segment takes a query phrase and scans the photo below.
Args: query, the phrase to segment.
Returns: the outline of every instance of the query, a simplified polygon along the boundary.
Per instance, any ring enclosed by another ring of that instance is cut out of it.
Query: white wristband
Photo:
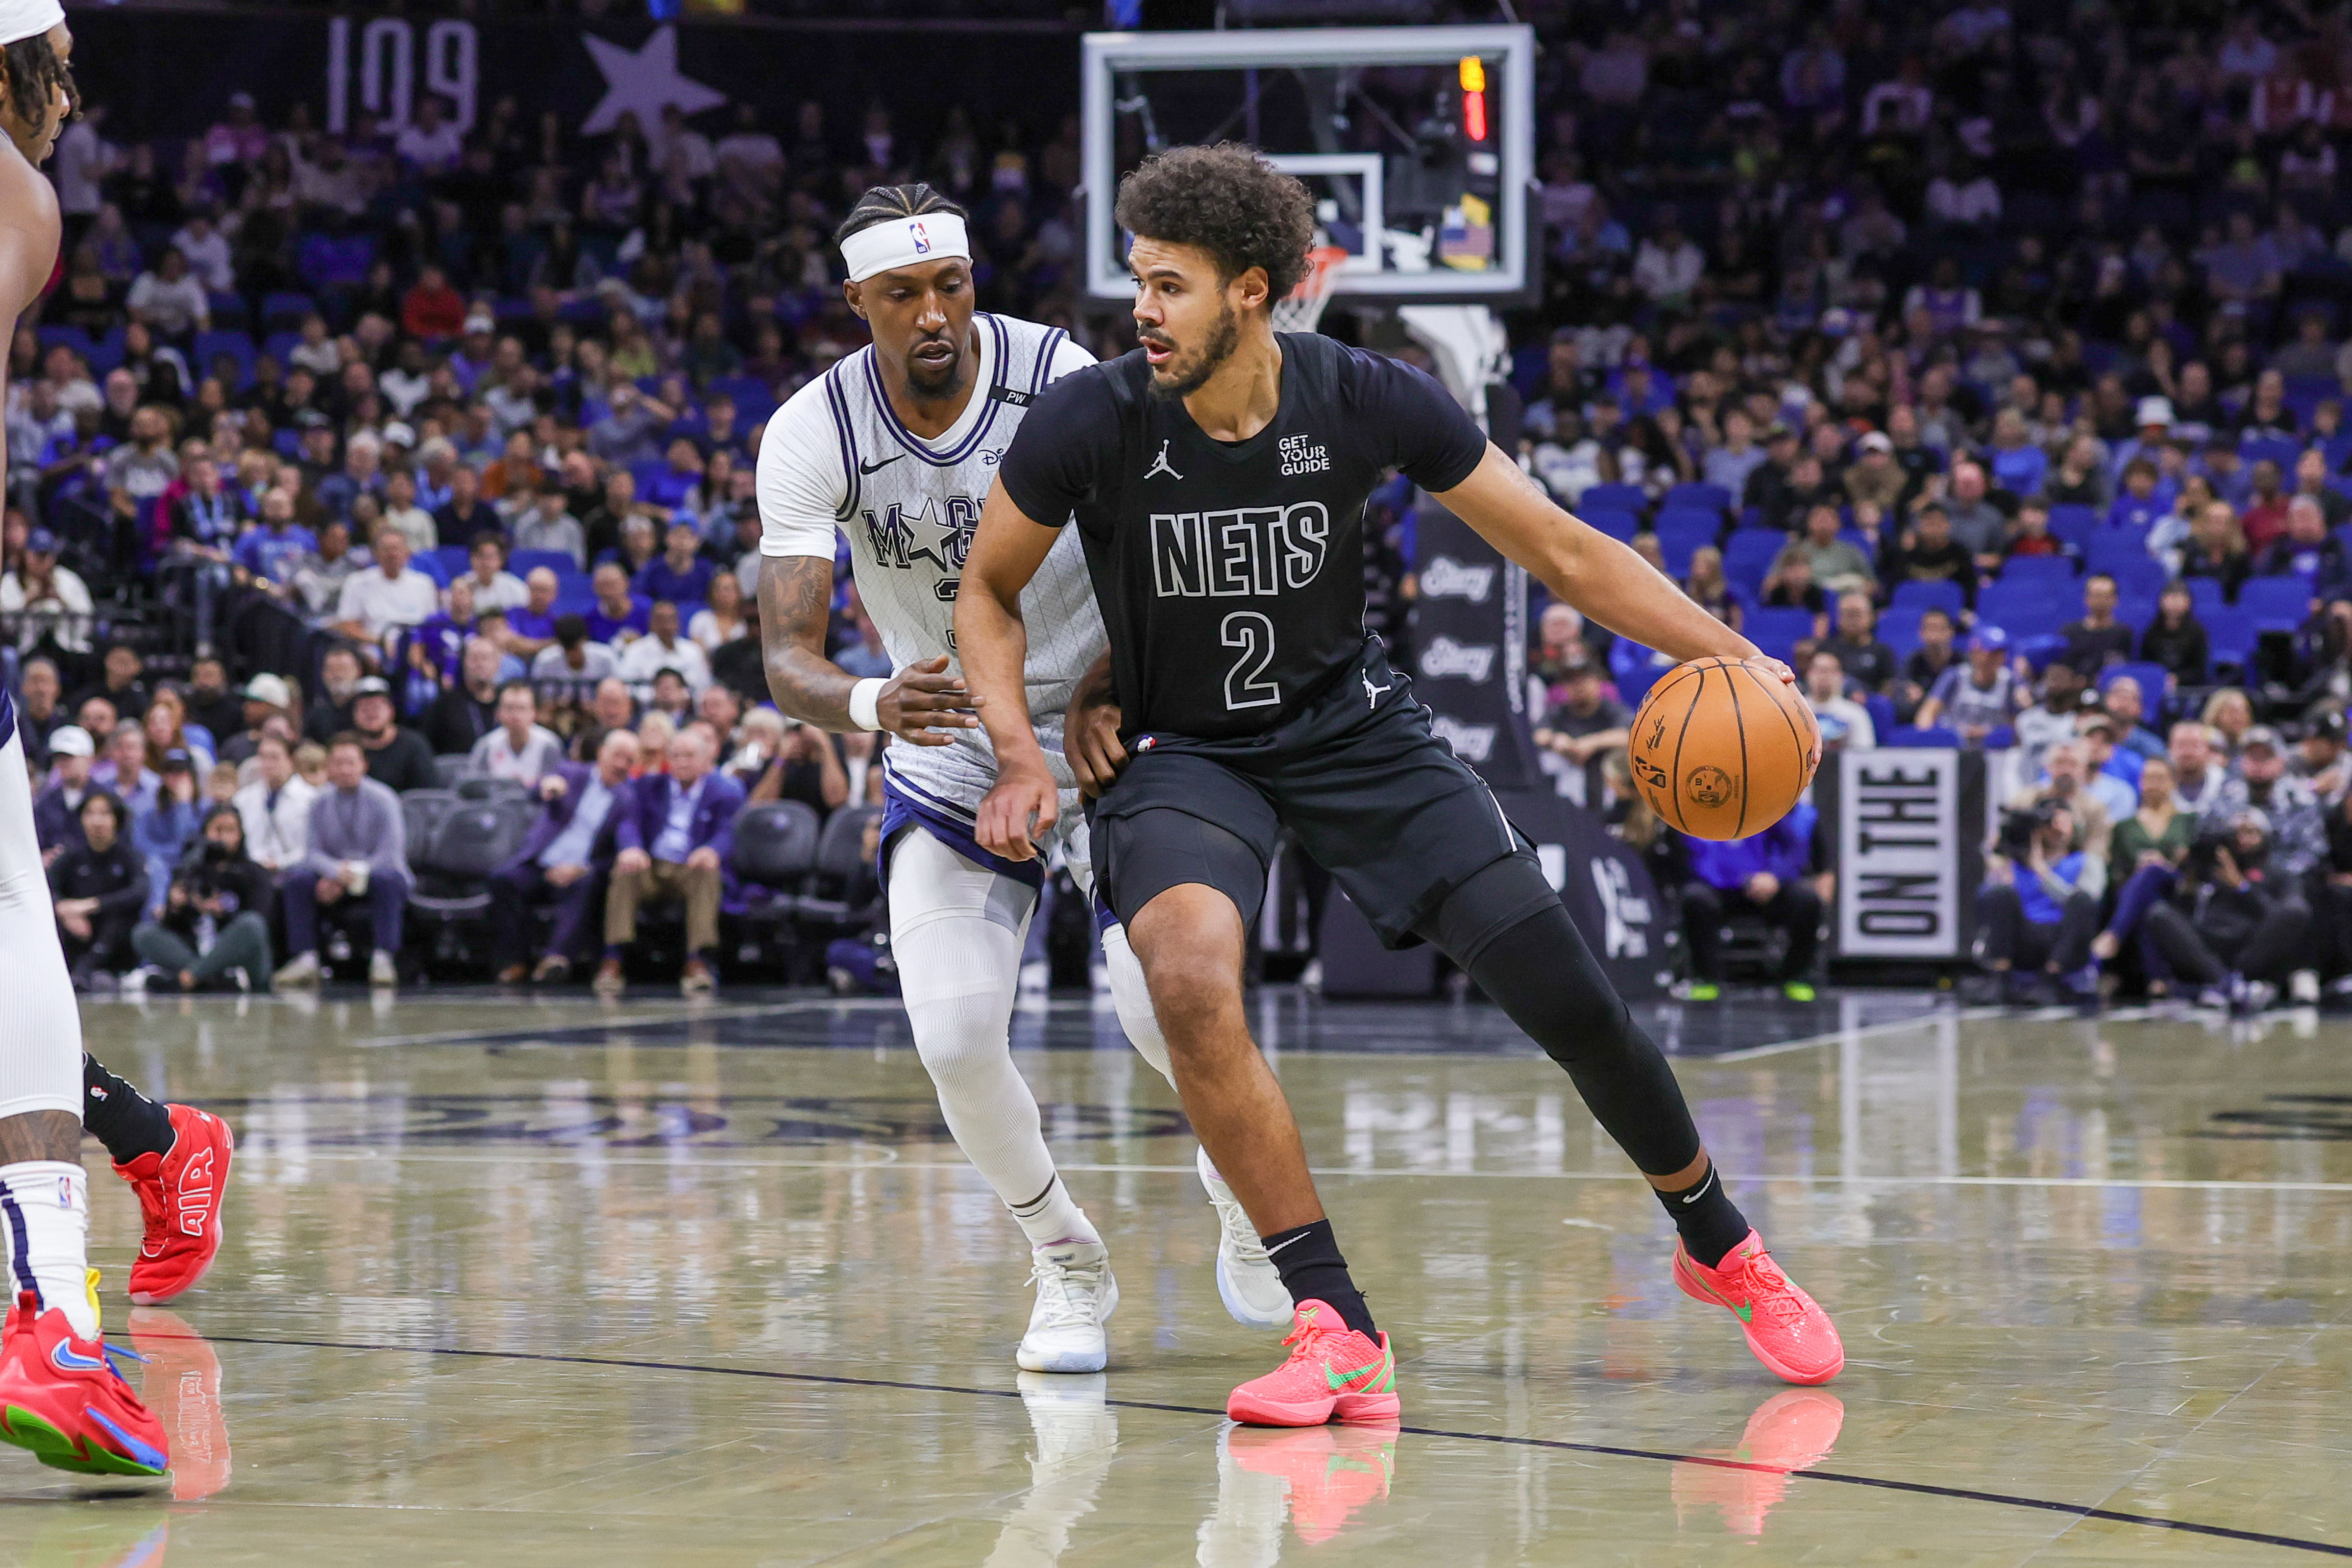
[[[878,702],[881,692],[887,681],[882,678],[864,678],[854,683],[848,700],[847,710],[850,721],[862,731],[878,731],[881,727],[878,716]]]

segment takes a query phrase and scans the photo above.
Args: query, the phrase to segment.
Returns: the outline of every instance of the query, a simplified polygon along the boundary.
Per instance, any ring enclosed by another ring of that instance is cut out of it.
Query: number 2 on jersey
[[[1227,710],[1240,710],[1277,704],[1281,701],[1277,682],[1260,679],[1275,655],[1275,630],[1267,616],[1253,611],[1233,611],[1224,617],[1220,630],[1223,646],[1242,650],[1224,679],[1224,694]]]

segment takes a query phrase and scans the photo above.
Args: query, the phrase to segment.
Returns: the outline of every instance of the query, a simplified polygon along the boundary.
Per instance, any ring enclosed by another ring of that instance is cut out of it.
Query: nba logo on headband
[[[925,226],[920,220],[914,220],[909,223],[909,235],[916,255],[925,255],[929,253],[931,247]]]

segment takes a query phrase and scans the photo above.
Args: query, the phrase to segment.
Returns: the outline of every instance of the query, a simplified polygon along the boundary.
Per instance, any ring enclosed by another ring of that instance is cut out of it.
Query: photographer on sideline
[[[2274,885],[2270,877],[2271,842],[2268,824],[2259,809],[2246,808],[2207,827],[2191,847],[2172,900],[2150,910],[2144,925],[2167,964],[2184,981],[2200,988],[2199,1005],[2259,1014],[2275,999],[2278,986],[2296,966],[2312,920],[2310,908],[2286,882]]]
[[[2000,981],[2004,1000],[2014,1005],[2038,1005],[2044,997],[2044,979],[2062,983],[2078,1000],[2096,997],[2099,968],[2089,955],[2105,879],[2105,860],[2072,847],[2076,826],[2072,807],[2061,801],[2044,801],[2004,815],[1998,851],[1988,857],[1985,882],[1978,892],[1979,958]]]
[[[197,837],[173,873],[161,914],[135,928],[131,940],[140,957],[187,992],[226,982],[244,989],[269,990],[273,972],[268,922],[273,887],[270,874],[247,855],[242,817],[234,804],[219,803],[207,811]]]

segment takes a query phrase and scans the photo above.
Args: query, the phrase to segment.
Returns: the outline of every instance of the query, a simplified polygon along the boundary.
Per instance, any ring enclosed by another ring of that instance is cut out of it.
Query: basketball
[[[1630,770],[1638,792],[1664,821],[1694,837],[1730,841],[1761,832],[1783,817],[1801,798],[1811,777],[1810,759],[1820,731],[1800,689],[1738,660],[1711,657],[1687,661],[1660,679],[1650,690],[1633,721],[1629,744]]]

